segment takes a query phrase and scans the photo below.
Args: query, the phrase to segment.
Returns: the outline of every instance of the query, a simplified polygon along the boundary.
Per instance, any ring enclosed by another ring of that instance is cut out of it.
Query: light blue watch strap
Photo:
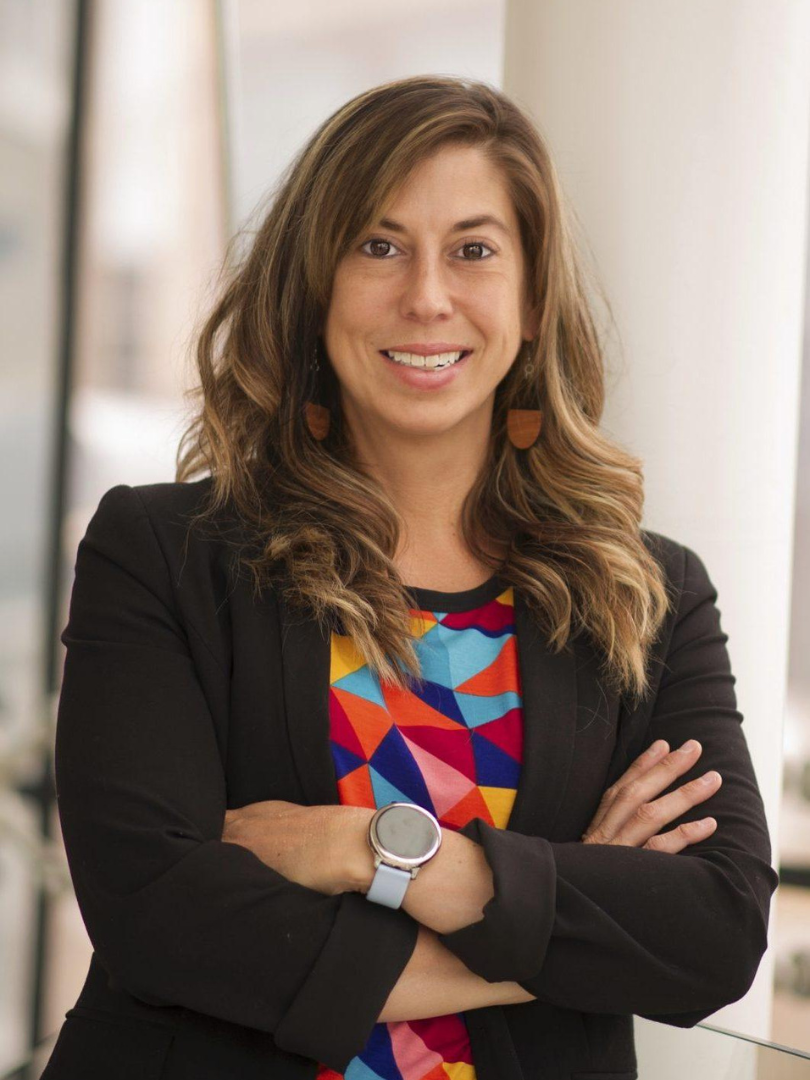
[[[400,869],[381,862],[377,869],[369,889],[365,895],[368,900],[393,908],[400,907],[412,878],[410,871]]]

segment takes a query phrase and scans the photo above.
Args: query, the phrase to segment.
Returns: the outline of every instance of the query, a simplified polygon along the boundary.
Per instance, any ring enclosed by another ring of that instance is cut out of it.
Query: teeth
[[[404,352],[385,351],[388,357],[398,363],[418,368],[436,369],[448,366],[458,361],[463,356],[463,351],[451,352],[426,356]]]

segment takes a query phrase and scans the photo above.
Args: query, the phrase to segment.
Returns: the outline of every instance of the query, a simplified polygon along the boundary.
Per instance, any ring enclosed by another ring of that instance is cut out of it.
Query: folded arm
[[[540,998],[556,1005],[596,1012],[634,1012],[686,1027],[746,992],[766,945],[768,902],[778,879],[770,866],[770,849],[761,802],[742,731],[713,587],[698,556],[684,548],[681,599],[659,683],[636,752],[662,738],[674,747],[697,735],[704,751],[680,757],[674,778],[659,805],[667,804],[666,823],[676,827],[643,850],[641,844],[660,827],[642,820],[643,837],[633,839],[633,828],[620,829],[619,845],[560,843],[493,828],[477,818],[459,832],[445,830],[441,849],[410,886],[402,908],[435,934],[420,936],[416,949],[387,1002],[382,1019],[417,1017],[412,1008],[424,1008],[423,1016],[477,1006],[469,1003],[510,1004]],[[346,828],[341,888],[367,890],[373,871],[362,819]],[[716,781],[705,787],[688,783],[711,766],[722,774],[722,798]],[[708,828],[696,824],[694,808],[710,795],[713,818]],[[477,976],[491,986],[496,996],[488,999]],[[655,767],[671,775],[672,765]]]
[[[776,883],[762,807],[733,695],[733,682],[713,588],[699,557],[683,548],[681,595],[663,666],[635,751],[662,740],[675,747],[697,734],[703,748],[669,755],[653,766],[640,758],[626,775],[648,782],[655,771],[669,779],[652,785],[668,815],[656,825],[654,813],[616,830],[628,810],[628,799],[609,800],[599,814],[598,841],[559,843],[494,828],[476,819],[459,832],[445,829],[442,847],[409,887],[402,908],[426,928],[387,1002],[380,1019],[416,1018],[492,1004],[513,1004],[540,998],[556,1005],[596,1012],[635,1012],[686,1027],[746,992],[766,944],[768,902]],[[372,810],[359,810],[330,841],[343,847],[335,865],[339,879],[327,888],[368,891],[374,864],[364,836]],[[303,845],[282,869],[307,881],[321,871],[324,855]],[[695,808],[711,795],[710,826],[697,825]],[[283,848],[282,836],[271,832],[267,839],[265,856],[271,859]],[[723,777],[722,798],[717,777],[706,786],[695,783],[711,767]],[[345,812],[345,807],[304,808],[302,813]],[[672,831],[658,836],[658,827],[674,824]]]

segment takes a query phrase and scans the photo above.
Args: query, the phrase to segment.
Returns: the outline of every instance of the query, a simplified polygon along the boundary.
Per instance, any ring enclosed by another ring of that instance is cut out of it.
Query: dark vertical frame
[[[54,373],[55,399],[50,486],[46,505],[48,538],[43,569],[44,632],[42,646],[41,700],[46,710],[59,688],[61,677],[58,648],[59,641],[62,586],[62,523],[66,507],[69,446],[68,423],[75,339],[82,184],[82,151],[85,128],[92,0],[74,0],[74,34],[73,38],[70,119],[65,145],[64,172],[64,201],[61,244],[58,348]],[[36,894],[30,992],[29,1042],[32,1049],[49,1033],[41,1030],[45,986],[50,906],[48,892],[39,884]],[[42,840],[50,841],[52,813],[56,797],[52,766],[52,755],[49,751],[44,757],[39,778],[19,791],[35,804],[39,815]],[[47,717],[42,715],[38,721],[45,724]]]

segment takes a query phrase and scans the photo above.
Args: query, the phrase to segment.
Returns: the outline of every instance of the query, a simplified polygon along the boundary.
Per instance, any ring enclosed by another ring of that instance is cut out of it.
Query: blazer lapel
[[[339,804],[340,800],[330,746],[329,727],[330,640],[315,618],[292,611],[284,598],[284,590],[278,590],[278,605],[281,627],[283,675],[285,707],[290,744],[296,770],[308,804],[313,805]]]
[[[515,589],[515,620],[524,723],[523,760],[517,792],[507,828],[530,835],[546,835],[553,825],[564,796],[574,749],[577,708],[576,652],[570,644],[556,655],[550,650],[519,593]],[[315,618],[292,611],[285,601],[283,589],[277,592],[281,629],[284,693],[289,737],[295,767],[308,804],[313,805],[340,804],[329,738],[330,639]]]
[[[560,808],[567,784],[575,743],[577,706],[577,687],[574,649],[570,643],[557,655],[550,649],[519,591],[515,589],[515,623],[518,647],[518,664],[521,681],[524,728],[523,759],[517,792],[507,828],[529,835],[548,835]]]

